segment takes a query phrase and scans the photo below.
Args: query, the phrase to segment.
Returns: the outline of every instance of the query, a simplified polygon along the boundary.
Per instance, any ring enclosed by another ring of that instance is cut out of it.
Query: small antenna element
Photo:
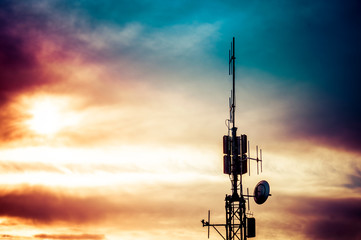
[[[208,211],[208,221],[202,220],[202,226],[208,228],[208,239],[210,232],[210,226],[225,240],[245,240],[256,236],[256,230],[255,219],[252,214],[246,212],[246,201],[250,210],[250,197],[253,197],[256,204],[263,204],[270,195],[270,187],[267,181],[263,180],[256,185],[253,195],[249,195],[249,191],[247,187],[247,194],[243,194],[243,183],[242,176],[247,173],[251,174],[251,160],[257,162],[257,174],[259,174],[259,163],[260,161],[262,173],[262,150],[260,150],[260,159],[258,156],[258,146],[256,146],[256,158],[250,157],[250,145],[246,135],[237,136],[237,128],[235,125],[235,112],[236,104],[235,100],[236,96],[235,85],[235,39],[234,36],[229,53],[229,75],[232,75],[232,87],[231,96],[229,99],[230,120],[226,119],[227,132],[228,134],[223,136],[223,173],[229,175],[231,182],[231,195],[226,194],[225,200],[226,218],[226,223],[218,224],[211,223],[210,216],[210,211]],[[218,230],[218,227],[224,227],[223,231]]]

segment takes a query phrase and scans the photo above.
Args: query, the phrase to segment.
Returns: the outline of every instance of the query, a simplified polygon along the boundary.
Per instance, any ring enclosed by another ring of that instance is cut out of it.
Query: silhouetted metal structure
[[[232,188],[232,194],[225,197],[226,223],[224,224],[212,224],[210,221],[210,211],[208,211],[208,221],[202,220],[203,227],[208,227],[208,237],[209,239],[210,227],[214,228],[224,240],[233,240],[237,239],[241,240],[254,237],[256,237],[255,218],[247,215],[246,210],[246,202],[248,202],[248,210],[249,208],[249,198],[252,196],[257,204],[262,204],[268,199],[270,188],[268,182],[264,180],[258,183],[254,191],[254,195],[249,195],[248,190],[246,195],[243,191],[242,176],[248,171],[250,175],[250,161],[253,160],[257,162],[257,173],[259,173],[259,163],[262,171],[262,150],[260,150],[260,159],[258,156],[258,145],[256,148],[257,154],[256,158],[249,157],[249,143],[247,140],[247,135],[243,134],[241,136],[237,136],[237,128],[235,125],[235,110],[236,106],[235,101],[235,40],[234,36],[229,53],[229,75],[232,75],[233,85],[231,96],[229,100],[230,110],[230,119],[227,120],[228,135],[223,136],[223,170],[224,174],[228,174],[230,177]],[[217,227],[225,227],[225,237],[221,231]]]

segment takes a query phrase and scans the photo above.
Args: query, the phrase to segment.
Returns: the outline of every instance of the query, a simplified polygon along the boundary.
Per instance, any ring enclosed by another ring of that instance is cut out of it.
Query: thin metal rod
[[[250,177],[251,167],[251,162],[249,158],[246,159],[250,162],[248,162],[249,164],[249,175]],[[250,143],[248,140],[248,156],[251,156],[250,149]]]
[[[233,51],[232,55],[233,69],[232,73],[233,79],[233,102],[232,106],[233,110],[233,127],[235,127],[235,39],[233,36],[233,46],[232,51]]]
[[[218,230],[215,226],[212,226],[219,234],[224,240],[226,240],[224,237]]]
[[[249,195],[249,188],[247,188],[247,192],[248,200],[247,198],[248,206],[248,210],[250,210],[250,206]]]
[[[229,49],[229,62],[231,59],[231,51]],[[229,65],[229,76],[231,73],[230,62]]]
[[[210,225],[210,210],[208,210],[208,222]],[[210,236],[210,228],[208,224],[208,240]]]
[[[232,150],[233,160],[232,158],[233,168],[232,174],[233,180],[233,191],[232,196],[238,196],[238,179],[237,166],[239,163],[237,149],[237,132],[236,134],[237,129],[235,126],[235,39],[233,36],[233,41],[231,45],[231,51],[232,53],[231,60],[233,64],[232,69],[233,84],[232,95],[232,124],[233,122],[232,129]],[[242,178],[241,176],[240,179]]]
[[[262,149],[260,149],[260,153],[261,165],[261,173],[262,171]]]
[[[256,154],[257,158],[257,176],[259,173],[259,164],[258,151],[258,144],[256,147],[257,156]]]

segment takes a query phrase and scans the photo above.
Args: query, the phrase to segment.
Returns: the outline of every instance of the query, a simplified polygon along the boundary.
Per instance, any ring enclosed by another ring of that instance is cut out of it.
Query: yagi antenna
[[[262,154],[262,149],[260,149],[259,150],[258,145],[256,145],[256,158],[248,157],[247,158],[249,161],[249,175],[250,177],[251,168],[250,164],[252,159],[253,160],[256,161],[257,167],[257,175],[259,175],[259,167],[261,171],[261,174],[263,170],[262,167],[262,161],[263,163]],[[252,155],[250,153],[250,144],[248,140],[248,156]],[[259,166],[260,164],[260,168]]]
[[[257,161],[257,174],[259,174],[259,163],[260,161],[262,173],[262,150],[260,150],[260,159],[259,156],[258,146],[256,146],[256,158],[251,157],[250,150],[250,144],[247,139],[247,135],[243,134],[237,137],[237,131],[235,115],[236,102],[235,79],[235,39],[234,36],[229,53],[229,75],[232,75],[232,84],[231,97],[229,97],[229,104],[230,118],[226,120],[226,123],[228,135],[223,136],[223,173],[229,175],[231,182],[231,195],[226,194],[225,200],[226,218],[226,223],[220,224],[216,224],[210,223],[210,211],[208,211],[208,221],[202,220],[202,226],[208,228],[208,239],[210,234],[210,227],[213,227],[220,236],[225,240],[245,240],[256,236],[255,219],[251,213],[246,211],[248,205],[248,211],[250,208],[250,199],[252,196],[257,204],[263,204],[271,194],[268,182],[264,180],[258,183],[255,188],[253,196],[249,194],[249,188],[247,188],[247,194],[243,194],[243,183],[242,178],[244,174],[251,172],[251,160]],[[217,227],[225,227],[225,234],[218,230]]]

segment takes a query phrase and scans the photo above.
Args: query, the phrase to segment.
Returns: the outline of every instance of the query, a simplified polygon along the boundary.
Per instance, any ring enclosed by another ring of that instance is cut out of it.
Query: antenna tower
[[[235,112],[236,106],[235,95],[235,39],[234,36],[229,53],[229,73],[232,77],[233,83],[231,94],[229,101],[230,118],[225,121],[228,129],[228,135],[223,136],[223,173],[229,175],[231,182],[231,195],[226,194],[225,201],[226,219],[226,223],[220,224],[215,224],[210,222],[210,211],[208,211],[208,221],[201,220],[203,227],[208,227],[208,237],[209,239],[210,227],[214,228],[224,240],[245,240],[256,236],[255,219],[252,215],[247,213],[246,203],[248,203],[248,211],[249,209],[249,200],[252,196],[257,204],[263,204],[271,194],[270,193],[270,187],[267,181],[263,180],[256,185],[253,195],[250,195],[247,187],[247,194],[244,194],[242,182],[242,176],[248,171],[250,175],[250,162],[252,160],[257,162],[257,175],[259,172],[259,163],[262,171],[262,150],[260,150],[260,159],[258,156],[258,145],[256,148],[257,154],[256,158],[250,157],[249,145],[249,141],[247,141],[247,135],[243,134],[241,136],[237,136],[237,128],[235,125]],[[219,230],[220,227],[224,227],[224,230]]]

